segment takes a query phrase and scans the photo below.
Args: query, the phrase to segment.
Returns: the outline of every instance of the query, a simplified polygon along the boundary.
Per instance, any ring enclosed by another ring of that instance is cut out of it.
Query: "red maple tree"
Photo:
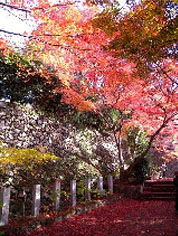
[[[115,129],[109,124],[112,129],[118,149],[118,156],[120,163],[121,172],[126,173],[124,178],[128,178],[135,165],[147,154],[155,138],[163,131],[169,134],[165,140],[167,142],[168,138],[176,133],[175,117],[178,115],[177,110],[177,103],[178,99],[176,78],[177,74],[176,62],[171,53],[168,53],[175,41],[174,36],[168,42],[169,33],[170,25],[174,23],[175,19],[168,18],[164,15],[166,8],[164,3],[158,6],[151,0],[136,7],[118,21],[116,15],[113,15],[113,11],[99,14],[99,19],[95,15],[100,12],[96,7],[92,7],[81,10],[77,9],[73,4],[59,4],[53,5],[48,1],[39,1],[38,6],[30,9],[31,16],[35,18],[38,25],[37,29],[33,31],[27,44],[28,46],[27,57],[32,60],[38,60],[44,63],[38,70],[46,76],[48,83],[52,72],[63,83],[63,87],[56,87],[53,93],[63,93],[63,102],[73,105],[80,111],[92,111],[103,117],[101,110],[102,106],[122,111],[125,114],[132,113],[131,119],[123,120],[118,120],[121,128]],[[121,141],[124,129],[131,125],[135,125],[142,129],[146,129],[150,138],[148,146],[145,150],[131,165],[125,172],[124,167],[124,160],[121,150]],[[16,5],[14,6],[19,6],[17,1],[13,1]],[[109,123],[106,116],[106,123]],[[166,34],[166,40],[163,39]],[[162,40],[160,44],[158,40]]]

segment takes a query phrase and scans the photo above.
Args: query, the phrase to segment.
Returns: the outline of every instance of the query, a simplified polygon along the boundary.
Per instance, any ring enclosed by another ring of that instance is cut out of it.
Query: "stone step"
[[[165,196],[160,196],[162,197],[158,196],[145,196],[147,197],[142,197],[143,200],[154,200],[169,201],[175,201],[175,197]]]
[[[173,182],[167,183],[153,183],[149,182],[151,183],[144,183],[144,186],[161,186],[159,187],[166,186],[174,186]]]
[[[144,185],[144,187],[157,187],[161,188],[166,187],[174,187],[174,185],[172,184],[161,184],[163,185],[157,184],[153,184],[155,185]]]
[[[158,182],[172,182],[173,180],[173,178],[161,178],[163,179],[152,180],[148,179],[150,180],[145,180],[145,182],[155,182],[153,183]]]
[[[147,180],[143,183],[146,184],[150,185],[148,184],[152,185],[157,184],[163,185],[161,184],[173,184],[173,179],[165,180],[164,180],[160,179],[162,180],[157,180],[155,181],[151,180]]]
[[[160,195],[161,194],[156,194],[148,193],[150,194],[146,193],[147,194],[143,193],[141,198],[144,199],[159,200],[170,200],[174,201],[175,199],[175,195],[174,194],[170,194],[168,195],[164,194]]]
[[[169,182],[171,183],[144,183],[145,186],[173,186],[174,185],[173,182]]]
[[[149,192],[143,191],[142,194],[145,195],[152,195],[165,196],[175,196],[175,192]]]
[[[174,188],[174,187],[173,183],[161,183],[163,184],[157,183],[144,183],[144,187],[157,188]]]
[[[175,191],[173,187],[165,188],[166,187],[162,188],[154,188],[150,187],[152,188],[148,187],[144,187],[144,191],[149,192],[149,191],[152,192],[175,192]]]
[[[149,180],[145,181],[142,194],[142,199],[157,200],[168,200],[172,201],[175,200],[175,189],[173,184],[173,180],[171,179],[167,179],[165,180],[156,180],[158,181]]]

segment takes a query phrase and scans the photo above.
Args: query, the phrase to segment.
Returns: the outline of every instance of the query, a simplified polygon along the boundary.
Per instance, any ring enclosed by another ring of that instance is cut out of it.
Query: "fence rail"
[[[4,188],[0,189],[0,226],[3,226],[8,224],[9,212],[10,199],[11,191],[10,187],[6,188]],[[32,193],[32,204],[31,215],[35,217],[39,215],[40,213],[41,192],[41,185],[37,184],[33,186]],[[53,190],[56,195],[54,202],[54,210],[58,211],[59,209],[60,211],[61,193],[60,195],[61,189],[61,185],[60,181],[55,181]],[[71,206],[76,206],[77,202],[77,181],[75,180],[71,180],[70,183],[70,202]],[[91,200],[91,180],[92,179],[88,178],[85,181],[86,185],[85,198],[87,200]],[[102,196],[104,192],[103,185],[103,177],[98,177],[97,182],[97,189],[99,192],[101,196]],[[113,178],[110,174],[107,179],[108,191],[113,194]]]

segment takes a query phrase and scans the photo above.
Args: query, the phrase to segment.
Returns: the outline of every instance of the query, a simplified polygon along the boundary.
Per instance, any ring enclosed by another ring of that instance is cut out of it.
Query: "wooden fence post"
[[[33,186],[32,199],[32,216],[37,216],[39,215],[40,205],[40,199],[41,195],[40,191],[41,187],[40,184],[35,185]]]
[[[55,210],[58,211],[60,206],[60,197],[61,185],[60,181],[55,181],[54,187],[55,197]]]
[[[98,177],[97,182],[97,188],[99,191],[101,196],[102,194],[103,196],[103,177]]]
[[[88,178],[86,180],[86,189],[87,187],[85,194],[85,196],[87,200],[91,200],[91,180],[92,179]]]
[[[71,200],[71,204],[72,206],[76,206],[76,180],[71,180],[70,183],[70,188]]]
[[[0,189],[0,226],[3,226],[8,224],[9,209],[10,199],[10,187],[8,188],[4,188]]]
[[[108,175],[108,189],[111,194],[113,194],[113,176],[112,175]]]

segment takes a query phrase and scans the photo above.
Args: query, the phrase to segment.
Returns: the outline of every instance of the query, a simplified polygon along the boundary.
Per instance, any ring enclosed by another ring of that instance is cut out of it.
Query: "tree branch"
[[[8,34],[15,35],[23,37],[31,38],[46,37],[63,37],[63,35],[61,34],[54,34],[56,35],[52,34],[43,34],[39,35],[41,34],[33,36],[31,35],[27,36],[29,35],[26,35],[19,33],[14,32],[5,30],[4,29],[0,29],[0,32]],[[67,37],[74,37],[72,35],[68,35]],[[54,46],[59,46],[57,45],[52,45]],[[51,45],[53,44],[49,44]]]
[[[100,171],[99,166],[96,166],[96,165],[91,162],[93,161],[91,161],[87,158],[83,157],[83,156],[76,152],[73,152],[68,150],[66,151],[65,149],[65,155],[74,156],[75,156],[79,159],[90,165],[95,169],[100,172],[101,175],[101,169]]]
[[[0,32],[12,35],[17,36],[28,38],[32,38],[32,36],[30,36],[19,33],[8,31],[1,29],[0,28]]]
[[[15,10],[22,11],[27,13],[31,13],[33,11],[23,8],[13,5],[11,5],[7,3],[0,2],[0,6],[5,7],[7,7]],[[55,4],[46,9],[41,7],[34,7],[33,10],[45,10],[56,7],[61,7],[69,5],[73,5],[75,3],[69,2],[65,2],[67,3],[61,3]]]
[[[164,75],[166,75],[169,80],[171,80],[171,82],[176,84],[177,86],[178,84],[178,83],[168,75],[168,74],[161,66],[156,63],[156,64]]]
[[[21,11],[25,12],[30,13],[31,11],[24,8],[22,8],[12,5],[6,3],[0,2],[0,6],[5,7],[6,7],[20,11]]]
[[[127,174],[129,175],[132,171],[136,164],[139,163],[140,160],[145,157],[148,152],[150,149],[153,142],[155,138],[161,131],[166,125],[174,116],[178,115],[178,112],[174,112],[170,117],[166,119],[166,116],[165,119],[163,121],[162,125],[158,128],[156,132],[151,136],[147,147],[145,151],[138,156],[133,163],[127,170]]]

